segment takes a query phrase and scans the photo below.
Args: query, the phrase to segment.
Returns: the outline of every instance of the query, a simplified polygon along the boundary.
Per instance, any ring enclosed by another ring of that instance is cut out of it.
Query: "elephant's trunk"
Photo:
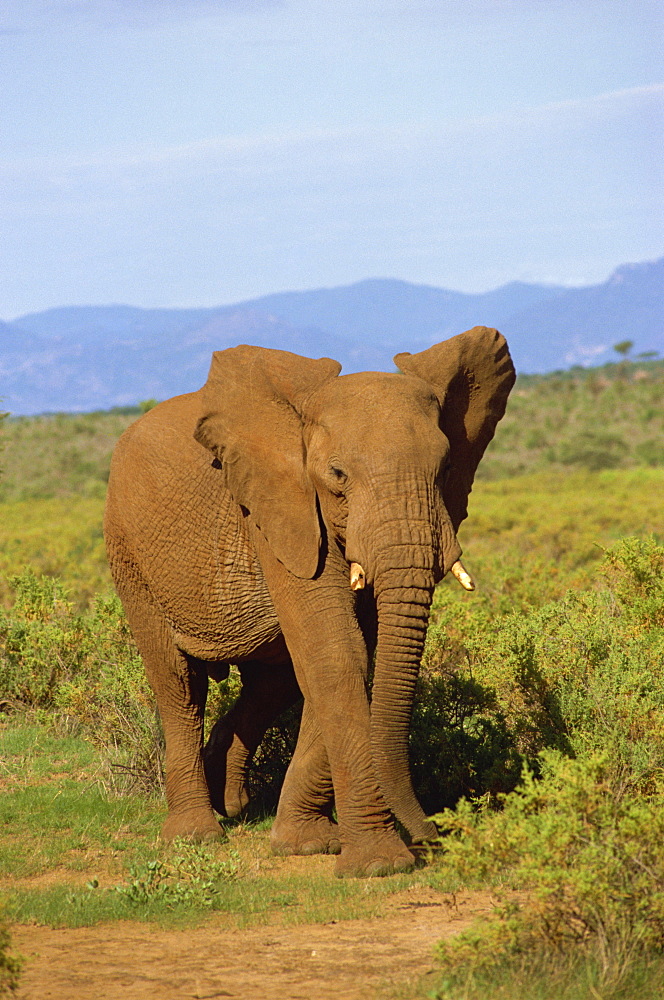
[[[397,818],[407,829],[415,843],[436,836],[436,826],[427,820],[414,794],[409,768],[408,737],[417,679],[424,645],[437,566],[446,571],[461,554],[450,522],[436,524],[435,535],[430,519],[416,521],[402,520],[397,544],[381,552],[376,567],[374,586],[377,604],[378,633],[371,712],[371,742],[376,777],[387,804]]]
[[[415,841],[421,841],[436,835],[436,829],[426,818],[415,796],[410,775],[408,739],[414,696],[428,620],[433,584],[433,576],[430,585],[419,588],[391,588],[382,592],[377,601],[378,619],[378,635],[371,712],[371,744],[376,777],[387,804]]]

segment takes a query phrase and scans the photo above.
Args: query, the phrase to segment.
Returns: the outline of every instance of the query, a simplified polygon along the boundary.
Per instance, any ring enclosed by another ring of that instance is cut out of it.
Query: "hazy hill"
[[[611,348],[617,342],[627,339],[635,341],[635,352],[656,350],[664,354],[664,258],[652,263],[620,266],[604,284],[588,287],[567,289],[510,317],[503,327],[520,370],[527,372],[545,372],[575,364],[602,363],[615,356]]]
[[[498,327],[508,338],[518,371],[533,373],[610,360],[616,341],[631,339],[637,351],[656,350],[664,353],[664,260],[620,267],[605,284],[574,289],[514,282],[487,293],[472,295],[390,279],[373,279],[338,288],[279,293],[229,306],[203,309],[144,309],[128,306],[63,307],[23,316],[9,324],[0,322],[0,400],[13,414],[101,409],[132,404],[151,397],[160,399],[199,387],[205,379],[212,351],[243,343],[285,349],[311,356],[329,355],[342,362],[345,372],[369,369],[392,370],[392,355],[401,350],[417,351],[479,323]]]

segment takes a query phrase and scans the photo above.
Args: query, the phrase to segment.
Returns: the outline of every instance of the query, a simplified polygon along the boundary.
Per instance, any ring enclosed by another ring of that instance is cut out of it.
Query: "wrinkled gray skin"
[[[274,717],[303,693],[303,718],[296,750],[284,782],[271,841],[276,853],[338,853],[337,874],[374,875],[407,870],[414,858],[394,828],[395,816],[416,844],[436,834],[413,794],[408,762],[409,722],[433,589],[461,554],[456,536],[477,466],[503,412],[515,375],[504,338],[481,326],[417,354],[394,358],[404,374],[363,373],[340,376],[337,362],[244,346],[214,353],[209,379],[201,391],[166,401],[143,416],[122,436],[113,458],[105,520],[107,547],[113,576],[156,696],[166,739],[166,784],[168,811],[162,836],[218,837],[221,830],[212,810],[235,816],[246,804],[245,765]],[[236,706],[217,724],[203,749],[203,714],[209,680],[227,677],[229,663],[240,664],[244,688]],[[367,588],[353,593],[349,585],[349,563],[360,563],[366,574]],[[367,696],[368,663],[376,651],[372,703]]]

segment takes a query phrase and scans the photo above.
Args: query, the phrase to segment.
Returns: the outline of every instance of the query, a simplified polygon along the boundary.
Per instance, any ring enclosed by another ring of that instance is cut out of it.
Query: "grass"
[[[3,476],[0,482],[0,499],[4,501],[33,500],[73,496],[85,496],[100,499],[104,497],[112,451],[119,435],[140,415],[140,408],[130,408],[125,410],[80,414],[56,414],[34,417],[22,417],[7,419],[2,427],[3,439],[2,464]]]
[[[85,871],[95,861],[108,871],[121,871],[120,859],[129,846],[140,855],[155,843],[162,813],[161,803],[136,796],[114,797],[107,794],[99,779],[99,756],[92,745],[79,737],[59,736],[38,724],[6,724],[0,738],[0,757],[2,764],[0,806],[0,878],[9,880],[34,878],[54,870],[71,873]]]
[[[28,565],[38,574],[44,574],[61,578],[72,592],[79,607],[87,606],[96,593],[112,590],[112,583],[106,557],[102,531],[103,501],[101,497],[68,497],[0,502],[0,606],[9,604],[11,593],[7,578],[23,572]]]
[[[379,916],[386,896],[412,885],[432,885],[434,868],[384,880],[337,880],[333,874],[333,859],[306,859],[306,871],[291,872],[288,859],[272,858],[269,852],[269,821],[229,825],[227,841],[214,846],[165,845],[158,841],[158,831],[164,812],[163,802],[139,796],[110,794],[98,782],[96,751],[82,738],[56,736],[40,726],[17,720],[0,731],[0,758],[4,761],[0,811],[0,886],[9,899],[8,913],[12,920],[71,927],[118,919],[157,921],[163,924],[199,923],[216,914],[235,927],[267,923],[294,924]],[[161,878],[152,877],[156,867]]]
[[[393,1000],[484,1000],[489,997],[493,1000],[658,1000],[664,993],[664,960],[652,959],[633,966],[618,984],[606,987],[592,962],[578,961],[571,965],[561,960],[556,968],[538,968],[534,964],[517,974],[512,967],[494,968],[482,982],[471,976],[453,981],[434,972],[393,995]]]
[[[479,478],[493,480],[552,468],[560,473],[583,468],[593,471],[616,468],[655,467],[664,465],[664,361],[634,364],[610,364],[594,369],[576,369],[544,376],[520,376],[510,398],[506,414],[479,468]]]

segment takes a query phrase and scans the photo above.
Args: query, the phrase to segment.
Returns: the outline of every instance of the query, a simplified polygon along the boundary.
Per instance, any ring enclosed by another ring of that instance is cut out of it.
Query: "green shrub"
[[[20,972],[23,964],[21,959],[11,952],[11,942],[9,930],[0,913],[0,994],[12,993],[18,988]]]
[[[220,859],[215,851],[207,845],[193,844],[176,839],[173,846],[173,856],[164,860],[152,860],[144,864],[131,866],[128,881],[112,887],[109,891],[118,894],[130,904],[143,905],[155,902],[161,902],[172,908],[181,905],[188,905],[212,907],[221,883],[236,878],[239,872],[239,856],[236,851],[231,851],[227,858]],[[98,883],[92,882],[88,886],[91,890],[99,888]]]
[[[42,721],[65,730],[82,730],[104,753],[107,782],[116,789],[138,786],[147,789],[162,787],[163,742],[152,693],[117,596],[98,597],[91,612],[75,612],[58,579],[36,575],[29,570],[11,580],[16,600],[10,611],[0,611],[0,689],[6,702],[17,708],[37,710]]]
[[[46,577],[39,578],[29,569],[21,576],[13,577],[10,582],[15,594],[14,606],[11,612],[0,611],[0,690],[6,700],[34,708],[51,707],[59,684],[76,676],[84,667],[88,652],[89,638],[88,631],[81,617],[74,614],[59,581]]]
[[[664,446],[661,438],[647,438],[638,444],[634,450],[635,456],[641,465],[655,467],[664,465]]]
[[[301,703],[287,710],[266,732],[262,741],[248,767],[247,781],[251,800],[248,814],[253,817],[275,814],[283,782],[297,743],[302,707]]]
[[[497,800],[485,778],[484,797],[474,804],[467,798],[435,817],[445,834],[447,872],[465,884],[492,885],[503,897],[493,919],[440,946],[442,970],[437,997],[470,1000],[488,995],[511,998],[527,988],[529,997],[568,998],[651,997],[664,985],[664,609],[664,548],[651,540],[626,539],[606,553],[597,588],[501,621],[493,630],[485,620],[466,641],[467,668],[481,688],[481,698],[465,699],[476,715],[500,729],[512,754],[517,753],[524,765],[522,780],[514,792],[498,796],[499,811],[486,807]],[[476,747],[471,761],[482,759]]]
[[[474,672],[466,651],[460,643],[450,638],[447,624],[439,623],[430,627],[418,684],[409,740],[410,759],[414,785],[425,812],[432,813],[452,806],[462,797],[476,798],[510,790],[518,784],[523,762],[514,735],[510,730],[494,689],[480,681]]]
[[[157,405],[158,401],[154,397],[146,400],[139,402],[138,407],[141,414],[145,414],[146,413]]]
[[[537,772],[540,752],[550,747],[573,757],[606,750],[624,781],[646,789],[664,763],[664,548],[651,540],[626,539],[607,552],[594,591],[567,594],[562,600],[499,619],[481,613],[463,620],[464,635],[454,637],[450,613],[430,629],[411,730],[411,745],[415,788],[430,812],[451,806],[461,795],[479,798],[515,788],[524,763]]]
[[[542,754],[539,780],[526,770],[521,787],[504,798],[504,808],[498,812],[473,810],[467,803],[436,818],[446,831],[447,865],[465,884],[480,882],[494,886],[502,898],[493,918],[438,946],[444,975],[437,997],[480,998],[500,979],[512,985],[527,983],[532,977],[549,981],[550,996],[613,996],[636,977],[639,967],[646,967],[664,953],[664,785],[660,781],[647,797],[635,795],[621,780],[608,756],[595,756],[573,761],[551,750]],[[582,994],[572,992],[584,977],[592,987]]]
[[[558,460],[565,465],[579,465],[592,471],[619,467],[628,451],[628,447],[625,441],[616,435],[597,431],[584,431],[578,433],[571,439],[562,442],[558,452]]]

